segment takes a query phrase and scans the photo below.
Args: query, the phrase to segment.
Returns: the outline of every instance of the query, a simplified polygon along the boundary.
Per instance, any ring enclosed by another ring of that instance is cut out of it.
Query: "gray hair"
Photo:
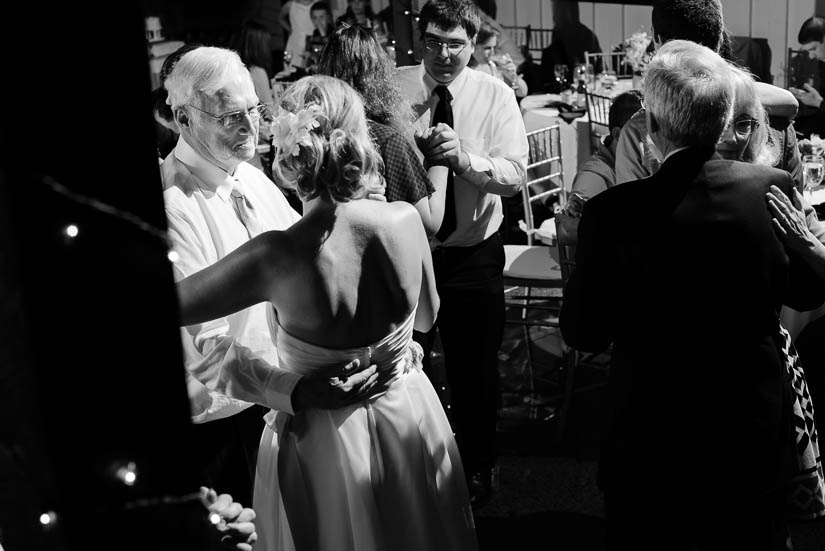
[[[731,66],[735,95],[735,102],[734,117],[739,113],[744,113],[753,117],[759,123],[751,135],[743,154],[742,161],[772,166],[776,163],[779,156],[778,148],[771,138],[768,130],[770,122],[758,95],[752,74],[746,68]]]
[[[224,48],[203,46],[195,49],[183,55],[165,81],[164,85],[168,93],[167,103],[174,109],[178,107],[192,103],[193,99],[203,96],[212,96],[222,89],[230,82],[244,80],[248,81],[249,86],[255,89],[250,76],[238,53]]]
[[[677,146],[693,146],[698,145],[715,146],[732,116],[735,96],[731,67],[719,55],[707,47],[685,40],[672,40],[662,46],[647,67],[645,79],[645,106],[654,118],[663,137]]]

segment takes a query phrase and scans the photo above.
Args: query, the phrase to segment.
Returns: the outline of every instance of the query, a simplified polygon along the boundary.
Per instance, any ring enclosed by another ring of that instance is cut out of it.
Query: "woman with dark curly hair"
[[[388,201],[405,201],[415,206],[421,217],[428,235],[432,236],[437,232],[443,219],[447,172],[446,166],[432,166],[425,170],[418,156],[410,144],[414,133],[412,125],[413,113],[411,106],[400,90],[393,64],[371,30],[357,25],[345,25],[337,29],[330,37],[321,55],[318,66],[318,73],[338,78],[350,84],[361,96],[364,102],[370,133],[377,146],[384,163],[383,175],[386,182],[386,196]]]
[[[280,368],[304,375],[323,375],[355,358],[377,365],[378,384],[353,405],[331,410],[303,409],[292,415],[270,412],[259,451],[254,502],[261,550],[304,549],[412,550],[475,550],[477,545],[462,465],[451,429],[434,388],[421,369],[422,351],[412,339],[413,329],[426,331],[432,327],[439,307],[428,241],[416,210],[402,202],[361,201],[367,187],[380,179],[381,160],[369,136],[363,106],[358,94],[343,81],[325,76],[309,76],[297,82],[285,92],[274,124],[276,158],[273,170],[284,182],[292,182],[304,204],[304,217],[287,230],[264,232],[203,271],[193,274],[178,284],[183,324],[200,323],[266,300],[271,303],[270,329],[277,346]]]

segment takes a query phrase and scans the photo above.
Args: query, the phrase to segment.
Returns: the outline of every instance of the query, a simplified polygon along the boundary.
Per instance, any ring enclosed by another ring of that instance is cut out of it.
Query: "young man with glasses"
[[[431,245],[441,307],[437,325],[444,352],[446,376],[450,387],[452,417],[474,507],[482,504],[491,494],[491,471],[496,462],[495,429],[499,396],[497,361],[504,327],[503,244],[498,230],[503,218],[501,196],[512,196],[519,192],[525,180],[528,146],[523,122],[513,90],[499,79],[467,68],[481,21],[479,11],[470,0],[432,0],[421,8],[418,25],[424,49],[422,65],[400,68],[399,79],[419,118],[416,122],[418,145],[425,157],[425,164],[447,164],[452,182],[448,181],[444,220]],[[432,332],[422,339],[426,353],[435,336]]]
[[[258,169],[249,164],[258,143],[259,123],[263,110],[249,73],[236,53],[222,48],[200,47],[183,55],[165,82],[168,101],[180,132],[179,142],[160,167],[170,239],[177,258],[172,266],[177,281],[214,263],[265,230],[285,230],[301,217],[288,204],[282,192]],[[267,319],[268,303],[262,303],[223,318],[181,329],[192,415],[195,458],[204,483],[228,492],[241,502],[251,504],[256,458],[265,409],[233,396],[240,393],[269,408],[290,413],[302,408],[334,408],[346,404],[376,369],[373,365],[357,374],[358,364],[353,365],[344,383],[303,378],[280,370]]]

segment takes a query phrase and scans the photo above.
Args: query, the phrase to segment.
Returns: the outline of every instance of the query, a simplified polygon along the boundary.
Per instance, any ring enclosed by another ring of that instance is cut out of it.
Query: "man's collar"
[[[458,92],[462,89],[467,79],[469,68],[465,66],[455,79],[446,85],[452,96],[455,97]],[[421,64],[421,70],[423,75],[422,79],[427,90],[429,96],[431,96],[436,86],[444,84],[435,80],[427,71],[423,61]]]
[[[229,200],[230,195],[236,184],[236,179],[221,168],[209,162],[191,147],[186,141],[183,136],[180,136],[174,151],[175,157],[184,164],[188,166],[193,173],[212,191],[225,201]]]

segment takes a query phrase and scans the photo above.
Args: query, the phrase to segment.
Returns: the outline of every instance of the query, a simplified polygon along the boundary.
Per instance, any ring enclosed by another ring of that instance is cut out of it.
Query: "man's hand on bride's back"
[[[293,409],[296,413],[305,409],[334,409],[346,406],[361,401],[368,396],[380,390],[375,387],[379,382],[377,366],[373,365],[363,368],[357,358],[343,367],[338,375],[328,379],[303,376],[297,383],[292,393],[292,401]]]

